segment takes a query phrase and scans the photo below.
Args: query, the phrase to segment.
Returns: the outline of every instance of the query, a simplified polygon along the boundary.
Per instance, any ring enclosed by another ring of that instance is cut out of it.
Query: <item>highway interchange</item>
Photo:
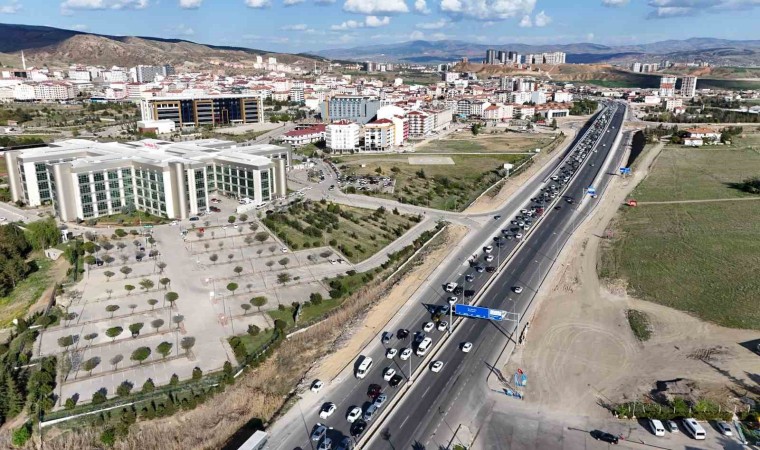
[[[344,437],[351,435],[351,424],[345,419],[348,412],[357,405],[364,411],[373,403],[367,392],[371,384],[378,384],[389,397],[362,434],[352,438],[363,448],[423,448],[458,397],[486,389],[486,379],[518,324],[513,321],[493,322],[476,319],[456,319],[451,338],[443,343],[446,331],[434,330],[425,334],[433,339],[433,347],[424,358],[414,355],[405,362],[397,356],[392,359],[385,358],[386,348],[414,348],[413,337],[431,318],[431,313],[446,303],[451,294],[444,291],[445,283],[456,282],[464,289],[458,300],[500,310],[524,315],[565,242],[596,202],[585,191],[592,184],[601,195],[615,169],[620,154],[611,154],[625,115],[625,105],[611,103],[590,122],[592,129],[584,128],[559,161],[544,168],[518,191],[464,247],[449,258],[443,267],[432,276],[432,286],[411,309],[393,319],[385,330],[395,335],[387,344],[382,344],[379,337],[361,353],[374,359],[373,367],[363,380],[353,376],[358,360],[319,392],[315,410],[302,410],[301,424],[288,427],[287,433],[271,437],[271,449],[315,449],[326,440],[309,439],[318,422],[328,427],[326,435],[335,449]],[[388,366],[404,377],[400,387],[392,388],[382,375]],[[337,404],[336,412],[326,419],[319,419],[319,407],[328,401]],[[542,218],[529,217],[520,210],[542,207],[545,212]],[[599,136],[595,146],[582,149],[585,137],[592,138],[596,131]],[[518,231],[512,221],[524,222],[533,221],[532,229]],[[440,373],[433,373],[428,367],[434,359],[444,363]],[[576,155],[580,158],[575,172],[561,173],[562,169],[569,169]],[[409,329],[410,337],[402,340],[395,336],[399,329]],[[485,262],[485,246],[492,246],[493,261]],[[475,269],[501,265],[496,274]],[[464,342],[473,343],[473,349],[467,353],[460,351]],[[546,204],[532,201],[546,196]],[[515,239],[516,233],[527,234],[523,239]],[[565,186],[561,185],[565,176],[571,177]],[[394,398],[399,391],[405,391],[400,399]],[[608,113],[612,120],[599,118]],[[523,289],[519,294],[514,291],[517,286]],[[472,290],[475,296],[464,296]],[[413,383],[407,385],[411,373]]]

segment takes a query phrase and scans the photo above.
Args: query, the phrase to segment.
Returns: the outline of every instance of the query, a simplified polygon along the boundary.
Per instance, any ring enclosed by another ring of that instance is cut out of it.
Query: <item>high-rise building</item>
[[[370,122],[376,116],[377,112],[381,105],[380,100],[374,97],[358,95],[337,95],[322,103],[321,107],[323,121],[328,122],[347,120],[363,124]]]
[[[488,49],[486,52],[485,64],[487,64],[491,65],[495,64],[496,58],[496,51],[493,49]]]
[[[675,94],[675,88],[677,77],[670,75],[665,75],[661,77],[659,92],[659,97],[673,97]]]
[[[147,83],[155,81],[156,77],[159,76],[164,77],[175,74],[175,71],[172,65],[154,66],[137,65],[134,69],[136,79],[134,81],[142,83]]]
[[[681,91],[681,96],[689,98],[693,98],[696,94],[697,76],[686,76],[682,78]]]
[[[173,97],[152,97],[141,100],[142,120],[159,120],[168,119],[173,120],[178,128],[193,126],[210,125],[214,126],[232,124],[263,123],[264,118],[262,101],[261,97],[252,96],[244,94],[226,94],[222,95],[188,95]]]
[[[508,53],[505,51],[499,50],[497,56],[499,64],[507,64],[508,60]]]

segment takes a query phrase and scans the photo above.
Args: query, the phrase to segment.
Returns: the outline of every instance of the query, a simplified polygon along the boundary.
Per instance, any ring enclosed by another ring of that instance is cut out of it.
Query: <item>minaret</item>
[[[25,58],[23,50],[21,52],[22,67],[25,72],[26,69],[26,65]]]

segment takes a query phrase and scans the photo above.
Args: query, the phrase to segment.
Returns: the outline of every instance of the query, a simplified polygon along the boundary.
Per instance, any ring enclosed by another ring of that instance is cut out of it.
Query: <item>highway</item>
[[[437,425],[433,419],[441,417],[435,411],[445,411],[464,387],[484,382],[489,369],[484,362],[495,360],[515,324],[511,322],[494,323],[464,318],[440,353],[444,366],[439,374],[424,368],[416,377],[402,400],[385,418],[377,417],[374,422],[383,421],[380,428],[387,431],[383,433],[376,432],[363,448],[410,448],[413,442],[425,442],[431,427]],[[498,272],[489,289],[478,304],[514,312],[523,312],[529,305],[562,245],[582,219],[583,209],[593,204],[594,200],[581,201],[587,188],[597,176],[621,125],[625,109],[620,105],[613,117],[609,133],[602,133],[597,152],[589,152],[586,162],[581,163],[565,194],[576,200],[571,205],[561,196],[555,202],[561,209],[548,208],[542,223],[536,225],[518,253]],[[581,131],[560,161],[544,168],[518,191],[513,197],[464,247],[449,258],[442,269],[429,279],[430,286],[416,303],[396,317],[386,330],[394,333],[401,328],[408,329],[412,335],[430,320],[433,308],[446,303],[445,283],[456,281],[466,292],[472,290],[478,295],[494,274],[486,272],[479,273],[471,266],[470,259],[477,254],[477,266],[496,266],[515,250],[518,241],[502,239],[498,248],[492,237],[502,235],[502,229],[514,227],[509,222],[534,198],[539,197],[542,188],[553,183],[549,179],[583,138],[588,126]],[[385,407],[389,409],[398,388],[391,388],[382,375],[385,367],[393,367],[407,381],[410,373],[414,373],[423,360],[415,355],[403,362],[397,355],[392,361],[384,357],[387,346],[399,349],[412,346],[412,339],[399,340],[395,337],[385,347],[378,338],[364,350],[363,355],[372,357],[374,364],[368,375],[360,380],[353,377],[353,366],[348,368],[333,382],[325,380],[326,386],[319,394],[305,393],[303,397],[312,397],[297,407],[301,415],[298,421],[279,428],[270,441],[270,449],[316,449],[318,443],[308,438],[317,422],[330,427],[327,433],[334,446],[351,431],[345,415],[357,405],[364,410],[372,403],[367,394],[370,384],[378,384],[389,397]],[[319,419],[319,408],[325,402],[335,402],[337,411],[327,419]],[[485,263],[483,248],[492,244],[494,261]],[[436,345],[444,336],[445,332],[435,330],[427,333]],[[473,342],[474,347],[470,353],[462,353],[458,348],[463,341]],[[522,294],[515,294],[511,288],[518,285],[524,287]],[[472,275],[472,282],[465,281],[465,275]]]

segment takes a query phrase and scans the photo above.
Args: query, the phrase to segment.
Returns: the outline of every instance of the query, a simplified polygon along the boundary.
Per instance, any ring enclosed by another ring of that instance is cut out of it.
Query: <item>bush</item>
[[[100,439],[101,443],[105,445],[110,447],[114,445],[116,440],[116,435],[114,427],[107,427],[101,434]]]
[[[134,384],[128,381],[123,381],[117,388],[116,392],[118,396],[123,397],[127,396],[130,394]]]
[[[627,310],[626,315],[631,329],[639,341],[646,341],[650,338],[652,333],[650,320],[647,314],[641,311],[635,310]]]
[[[178,385],[179,381],[178,375],[177,374],[173,374],[170,379],[169,385],[174,386]]]
[[[319,293],[311,293],[309,299],[310,297],[310,302],[315,305],[320,305],[323,300],[323,296]]]
[[[200,367],[195,367],[193,370],[192,374],[192,378],[193,380],[197,380],[201,379],[203,374],[202,369],[198,368]]]
[[[142,392],[145,393],[153,392],[155,389],[155,385],[152,379],[148,378],[145,382],[142,387]]]
[[[92,398],[91,403],[96,405],[104,403],[107,399],[107,390],[104,388],[100,389],[94,393]]]
[[[31,438],[31,422],[27,422],[13,432],[12,439],[12,444],[19,447],[25,445],[27,441]]]

